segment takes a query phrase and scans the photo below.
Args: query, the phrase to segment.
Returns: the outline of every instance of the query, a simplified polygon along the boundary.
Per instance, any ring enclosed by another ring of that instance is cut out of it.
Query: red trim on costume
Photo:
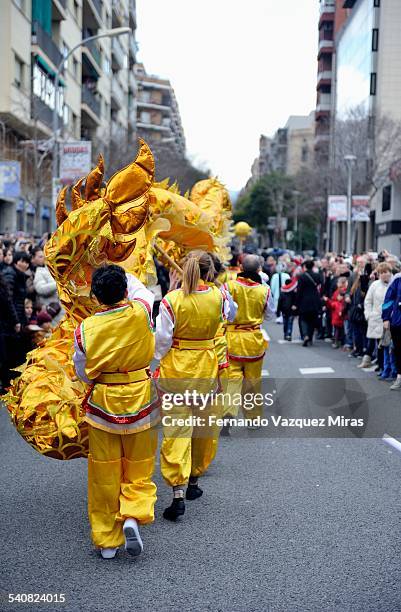
[[[161,303],[163,304],[168,312],[173,323],[174,323],[175,320],[174,313],[170,304],[165,298],[163,298]]]
[[[144,418],[150,414],[158,403],[158,400],[156,400],[147,407],[135,415],[129,417],[125,416],[115,416],[104,413],[103,411],[95,407],[88,402],[85,407],[86,411],[99,417],[108,422],[118,424],[131,424],[136,422]]]
[[[247,279],[243,277],[237,277],[235,282],[236,282],[244,286],[259,286],[262,284],[257,282]]]
[[[141,298],[137,297],[132,300],[132,301],[136,301],[144,305],[146,309],[149,318],[150,324],[150,325],[153,329],[154,325],[152,318],[152,310],[150,304],[145,300]]]
[[[229,363],[227,360],[225,363],[221,364],[218,365],[218,370],[221,370],[229,367]]]
[[[234,356],[230,354],[229,355],[229,359],[233,361],[238,361],[243,362],[241,361],[250,362],[255,362],[260,360],[264,358],[265,353],[262,354],[262,355],[255,357],[244,357]]]
[[[84,353],[85,353],[84,346],[83,348],[82,338],[81,325],[75,329],[75,338],[77,342],[79,349]]]

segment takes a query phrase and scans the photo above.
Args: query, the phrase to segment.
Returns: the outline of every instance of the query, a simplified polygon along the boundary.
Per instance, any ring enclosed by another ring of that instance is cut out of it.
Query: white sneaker
[[[275,322],[278,324],[283,324],[283,318],[284,317],[280,316],[278,317],[277,317]]]
[[[100,552],[103,559],[111,559],[115,557],[117,552],[118,548],[101,548]]]
[[[396,390],[401,389],[401,375],[398,375],[396,379],[392,385],[390,387],[391,390]]]
[[[358,366],[357,364],[357,368],[364,368],[362,369],[370,368],[372,364],[372,361],[370,356],[368,355],[364,355],[362,361]]]
[[[143,550],[143,543],[139,531],[137,522],[134,518],[130,518],[125,520],[123,528],[125,539],[125,550],[133,556],[137,556],[141,554]]]

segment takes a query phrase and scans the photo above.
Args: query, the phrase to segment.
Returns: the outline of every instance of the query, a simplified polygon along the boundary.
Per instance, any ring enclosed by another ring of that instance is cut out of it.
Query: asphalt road
[[[401,453],[378,438],[360,438],[346,427],[344,436],[326,437],[262,435],[260,431],[235,431],[231,438],[222,438],[217,458],[203,481],[204,497],[189,503],[182,523],[171,524],[163,520],[162,513],[171,496],[157,471],[158,496],[155,524],[142,529],[145,551],[136,561],[121,552],[113,561],[103,561],[91,547],[86,512],[86,461],[61,462],[41,457],[17,435],[4,409],[0,411],[0,445],[2,512],[0,543],[1,587],[0,610],[36,610],[101,611],[106,610],[223,612],[299,611],[401,611],[400,521],[401,517],[400,473]],[[386,411],[388,435],[398,436],[397,411],[401,409],[401,393],[387,392],[388,384],[377,381],[373,372],[361,372],[347,355],[322,342],[306,349],[298,344],[278,344],[283,329],[273,323],[268,326],[272,341],[263,366],[276,386],[289,384],[294,412],[302,411],[304,386],[311,377],[322,379],[315,384],[323,386],[323,397],[330,397],[321,410],[333,410],[338,388],[345,385],[352,396],[355,385],[366,394],[355,410],[369,415],[369,424]],[[7,604],[9,593],[65,594],[65,604]],[[300,368],[330,367],[333,373],[301,374]]]

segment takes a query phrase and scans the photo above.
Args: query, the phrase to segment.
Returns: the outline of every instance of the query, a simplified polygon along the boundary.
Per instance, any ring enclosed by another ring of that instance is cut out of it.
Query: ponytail
[[[213,282],[215,273],[213,261],[209,254],[203,251],[191,251],[187,256],[182,267],[183,271],[182,278],[182,288],[185,295],[188,295],[196,290],[200,280]]]

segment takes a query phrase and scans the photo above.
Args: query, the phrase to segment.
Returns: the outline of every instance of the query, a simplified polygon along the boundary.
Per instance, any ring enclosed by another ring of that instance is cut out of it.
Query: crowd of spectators
[[[62,316],[62,312],[58,297],[56,284],[45,264],[44,247],[49,234],[45,234],[39,241],[23,235],[5,234],[0,236],[0,380],[2,388],[6,389],[14,375],[12,369],[25,362],[27,353],[42,343],[51,333],[52,328],[56,326]]]
[[[284,323],[284,339],[291,342],[295,317],[298,317],[300,336],[305,347],[313,343],[314,338],[330,342],[333,348],[347,353],[349,358],[357,360],[357,367],[375,371],[380,379],[392,382],[391,389],[401,389],[401,264],[399,258],[387,252],[377,253],[367,252],[349,257],[334,253],[328,253],[320,258],[305,260],[285,254],[277,258],[262,252],[262,269],[268,277],[277,310],[277,323]]]

